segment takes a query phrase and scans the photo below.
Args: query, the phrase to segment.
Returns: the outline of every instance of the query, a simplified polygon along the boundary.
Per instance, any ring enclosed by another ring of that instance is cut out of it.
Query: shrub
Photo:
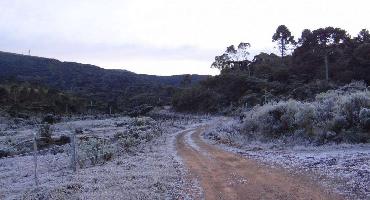
[[[114,150],[113,146],[109,143],[108,139],[104,138],[94,137],[95,136],[87,137],[80,137],[78,146],[79,148],[78,152],[79,164],[81,166],[95,165],[100,163],[104,163],[106,161],[111,159],[113,155]]]
[[[46,115],[42,120],[43,123],[53,124],[57,122],[57,120],[55,116],[50,114]]]
[[[38,144],[40,148],[48,147],[49,145],[53,144],[52,133],[52,129],[50,125],[48,124],[42,124],[39,129],[39,135]]]
[[[346,116],[338,115],[336,116],[334,116],[332,120],[328,123],[329,129],[335,132],[336,132],[336,133],[341,131],[347,127],[349,127],[349,123],[348,123],[346,118],[344,117]]]
[[[137,147],[136,146],[141,143],[140,142],[139,136],[137,133],[129,132],[131,131],[128,131],[124,132],[119,132],[115,134],[115,138],[117,139],[117,142],[120,148],[121,148],[125,151],[131,151],[133,147]]]
[[[8,151],[4,150],[0,150],[0,158],[6,157],[11,155],[12,154]]]
[[[154,123],[154,120],[149,117],[137,117],[133,119],[132,124],[134,126],[140,126],[149,125]]]
[[[359,114],[360,122],[362,128],[370,134],[370,109],[366,108],[362,108]]]
[[[60,138],[55,140],[54,143],[57,145],[62,145],[70,143],[71,141],[70,137],[66,136],[67,135],[64,135],[60,136]]]
[[[276,102],[271,102],[262,106],[256,106],[252,109],[244,113],[245,117],[244,122],[242,126],[244,134],[252,137],[250,138],[269,139],[276,139],[284,136],[303,135],[307,138],[314,141],[323,142],[333,141],[338,142],[366,142],[370,137],[369,131],[370,123],[370,93],[366,89],[366,85],[360,82],[355,82],[338,89],[317,95],[315,101],[311,102],[301,102],[296,100],[292,100]]]
[[[314,107],[310,104],[306,103],[302,103],[298,101],[292,100],[288,100],[290,101],[272,102],[267,104],[263,106],[259,106],[255,107],[250,111],[246,113],[246,119],[244,123],[244,131],[256,132],[267,138],[278,138],[284,135],[293,135],[296,130],[300,129],[304,130],[311,135],[313,127],[315,112]]]
[[[134,127],[126,131],[116,133],[114,137],[118,144],[120,148],[124,151],[130,152],[137,146],[142,143],[148,142],[162,134],[162,131],[160,127],[153,125],[152,126],[140,127]]]

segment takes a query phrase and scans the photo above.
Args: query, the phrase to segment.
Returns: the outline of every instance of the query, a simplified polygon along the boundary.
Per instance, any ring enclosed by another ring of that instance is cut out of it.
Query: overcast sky
[[[285,24],[297,38],[304,28],[314,29],[331,25],[345,29],[354,37],[363,28],[370,29],[370,0],[279,0],[165,0],[0,0],[0,51],[6,51],[18,53],[24,53],[31,49],[31,54],[38,56],[56,58],[63,61],[72,61],[93,64],[106,68],[124,69],[139,73],[163,75],[191,73],[204,74],[216,74],[216,70],[209,68],[215,56],[220,54],[231,44],[237,45],[242,41],[251,43],[251,53],[255,54],[261,51],[270,52],[275,51],[271,38],[278,25]]]

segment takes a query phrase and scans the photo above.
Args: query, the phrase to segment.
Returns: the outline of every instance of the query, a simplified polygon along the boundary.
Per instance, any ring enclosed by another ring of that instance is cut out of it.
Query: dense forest
[[[194,75],[158,76],[137,74],[123,70],[110,70],[91,65],[68,62],[63,62],[53,59],[2,52],[0,52],[0,95],[1,109],[13,114],[20,112],[43,112],[60,114],[73,113],[122,113],[139,112],[158,105],[167,105],[171,103],[171,98],[177,87],[188,87],[206,78],[208,76]]]
[[[239,107],[250,107],[273,101],[292,99],[301,100],[312,100],[317,93],[337,88],[354,80],[364,81],[366,85],[370,83],[370,32],[365,29],[361,30],[356,37],[351,37],[344,29],[329,27],[312,30],[304,29],[297,41],[285,25],[280,25],[272,36],[272,42],[276,42],[280,55],[261,53],[255,56],[252,60],[248,59],[251,43],[240,43],[237,47],[230,45],[223,54],[215,57],[212,67],[220,69],[220,76],[210,77],[194,87],[181,89],[176,92],[173,99],[173,105],[176,110],[180,111],[203,112],[221,112],[228,113]]]
[[[58,91],[54,89],[51,89],[37,85],[26,83],[5,83],[0,85],[0,98],[1,108],[8,112],[12,117],[18,117],[25,118],[29,117],[28,113],[61,113],[65,114],[76,113],[82,113],[87,105],[87,101],[82,98]]]

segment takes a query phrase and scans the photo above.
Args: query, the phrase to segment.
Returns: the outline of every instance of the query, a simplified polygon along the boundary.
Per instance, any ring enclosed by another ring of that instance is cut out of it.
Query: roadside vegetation
[[[131,199],[146,199],[150,198],[159,199],[186,199],[187,194],[182,191],[184,184],[194,184],[183,179],[185,172],[181,162],[176,153],[174,140],[177,132],[190,125],[196,124],[206,120],[205,116],[192,116],[173,113],[166,110],[151,111],[148,117],[117,117],[103,116],[65,117],[54,123],[47,123],[38,118],[25,120],[21,123],[10,124],[7,119],[0,119],[0,170],[3,171],[0,181],[0,199],[61,199],[72,198],[95,199],[118,199],[125,196]],[[37,173],[39,185],[35,188],[35,173],[33,141],[35,132],[38,149],[37,156]],[[76,171],[73,170],[72,154],[74,146],[76,150]],[[73,146],[72,135],[75,135],[76,142]]]
[[[249,141],[255,141],[270,142],[276,140],[281,140],[285,143],[310,143],[314,144],[339,143],[366,143],[370,142],[370,92],[365,84],[361,82],[355,82],[344,86],[336,90],[331,90],[317,95],[314,101],[299,101],[291,99],[286,101],[278,101],[256,106],[252,108],[245,108],[241,111],[242,115],[231,124],[226,124],[223,129],[220,125],[221,134],[215,133],[214,137],[225,142],[239,141],[239,137],[232,137],[238,135],[243,136],[244,140]]]
[[[179,111],[234,114],[242,107],[246,106],[250,108],[257,105],[263,105],[271,102],[292,99],[299,101],[311,101],[315,99],[315,95],[329,90],[336,89],[355,80],[370,84],[370,38],[369,30],[364,29],[359,32],[357,36],[351,37],[344,29],[329,27],[312,30],[305,29],[299,38],[295,39],[291,34],[288,28],[283,25],[278,27],[272,38],[276,42],[281,56],[273,54],[261,53],[250,59],[249,52],[253,45],[246,43],[240,43],[237,47],[230,45],[223,54],[215,57],[212,67],[220,70],[220,75],[207,78],[195,87],[178,89],[173,98],[173,107]]]

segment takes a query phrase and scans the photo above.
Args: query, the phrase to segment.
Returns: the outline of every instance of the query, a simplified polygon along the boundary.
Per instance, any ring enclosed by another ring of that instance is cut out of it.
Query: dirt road
[[[292,199],[321,199],[340,199],[342,198],[321,188],[306,177],[293,175],[285,170],[277,168],[270,168],[260,164],[253,160],[244,158],[233,153],[227,152],[215,146],[205,143],[201,136],[206,127],[205,125],[194,129],[187,130],[178,135],[177,140],[177,148],[180,155],[183,159],[187,168],[189,169],[191,178],[196,178],[200,183],[206,200],[221,199],[244,199],[242,200],[253,199],[274,200],[279,199],[283,200]]]

